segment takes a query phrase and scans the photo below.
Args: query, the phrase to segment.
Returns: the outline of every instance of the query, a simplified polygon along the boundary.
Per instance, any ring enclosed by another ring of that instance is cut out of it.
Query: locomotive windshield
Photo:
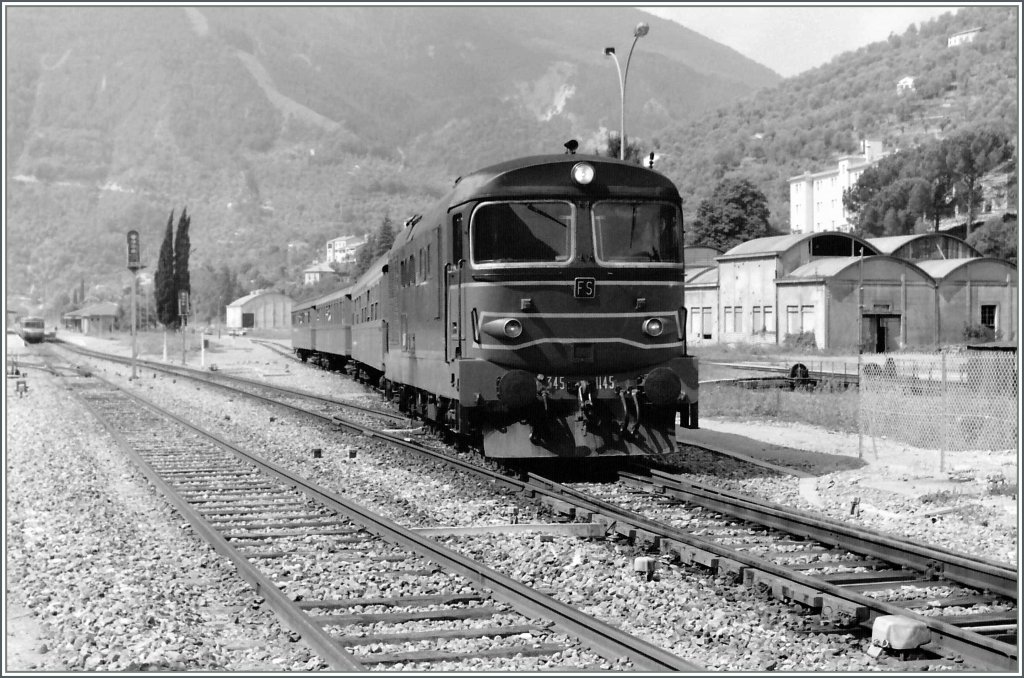
[[[27,329],[44,329],[44,320],[41,318],[24,318],[21,322],[22,326]]]
[[[613,263],[652,262],[667,264],[679,264],[683,263],[682,232],[682,220],[677,206],[667,203],[603,201],[595,204],[592,210],[597,261]]]
[[[474,212],[472,223],[472,255],[474,263],[560,263],[568,261],[571,257],[574,214],[572,205],[567,202],[509,202],[505,203],[490,203],[482,205]]]

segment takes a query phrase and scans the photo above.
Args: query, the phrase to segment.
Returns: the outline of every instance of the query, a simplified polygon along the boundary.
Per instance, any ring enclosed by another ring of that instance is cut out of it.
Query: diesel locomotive
[[[406,412],[481,445],[485,456],[497,458],[585,458],[662,453],[674,449],[676,423],[695,429],[698,424],[697,359],[686,351],[682,203],[674,184],[656,171],[614,159],[566,154],[523,158],[488,167],[460,178],[449,193],[429,211],[406,221],[391,248],[348,288],[293,306],[292,341],[297,356],[337,369],[343,367],[376,384]]]
[[[18,320],[16,330],[18,335],[26,344],[31,343],[40,343],[44,341],[45,335],[44,319],[40,317],[23,317]]]

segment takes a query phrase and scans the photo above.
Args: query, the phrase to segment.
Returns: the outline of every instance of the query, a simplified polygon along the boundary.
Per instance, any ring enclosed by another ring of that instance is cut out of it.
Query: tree
[[[376,234],[371,234],[367,239],[364,245],[360,247],[357,253],[353,277],[357,278],[369,269],[371,263],[376,257],[377,246],[376,239]]]
[[[957,181],[958,204],[967,208],[967,217],[965,233],[969,237],[979,199],[981,177],[992,170],[1001,163],[1013,157],[1013,147],[1006,135],[989,130],[972,130],[943,141],[947,166]]]
[[[395,240],[395,235],[392,222],[389,215],[386,214],[380,225],[374,235],[375,246],[374,255],[371,259],[375,259],[380,256],[389,252]]]
[[[154,293],[158,320],[167,328],[177,328],[177,303],[174,274],[173,233],[173,209],[167,224],[164,238],[160,250],[157,267],[154,277]]]
[[[643,153],[640,147],[627,139],[626,146],[624,161],[639,165],[643,165]],[[620,153],[621,139],[617,133],[609,132],[607,136],[607,145],[605,155],[612,158],[618,158]]]
[[[1018,247],[1018,226],[1016,218],[1004,221],[1003,217],[997,216],[987,220],[983,225],[975,229],[965,240],[985,256],[993,257],[1006,260],[1016,264]]]
[[[696,221],[692,230],[692,246],[707,246],[724,252],[745,241],[770,235],[769,214],[766,196],[747,179],[739,178],[726,178],[717,184],[710,198],[702,201],[699,206]]]
[[[179,219],[174,241],[174,250],[173,254],[174,264],[174,277],[175,299],[179,296],[181,292],[191,292],[190,275],[189,271],[190,239],[189,235],[190,219],[185,208],[182,212]]]

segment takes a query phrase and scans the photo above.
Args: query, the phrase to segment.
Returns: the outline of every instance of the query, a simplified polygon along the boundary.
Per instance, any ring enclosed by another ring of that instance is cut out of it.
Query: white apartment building
[[[947,47],[954,47],[965,43],[972,42],[981,30],[980,26],[973,28],[950,35],[947,40]]]
[[[829,231],[850,232],[853,228],[842,201],[844,191],[854,186],[864,170],[873,165],[886,155],[881,141],[864,139],[861,143],[861,153],[839,157],[835,168],[813,173],[808,172],[789,178],[790,192],[790,233],[815,233]]]
[[[366,244],[368,237],[364,235],[361,239],[354,236],[344,236],[327,241],[326,246],[326,263],[336,262],[339,263],[355,263],[357,253],[359,248]]]

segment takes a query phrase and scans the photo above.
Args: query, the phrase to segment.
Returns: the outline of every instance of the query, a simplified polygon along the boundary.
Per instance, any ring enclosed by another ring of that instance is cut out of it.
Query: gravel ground
[[[37,668],[175,668],[237,670],[311,669],[321,665],[281,629],[270,615],[245,603],[253,598],[244,584],[232,582],[230,569],[180,525],[180,520],[146,488],[135,473],[124,468],[94,424],[62,392],[39,384],[25,401],[9,400],[9,416],[8,591],[41,619],[46,652]],[[694,567],[661,562],[655,581],[637,580],[631,568],[635,550],[626,544],[541,535],[493,535],[441,538],[447,545],[695,662],[716,670],[851,671],[887,669],[862,653],[864,642],[847,635],[807,635],[801,608],[774,601]],[[133,386],[169,409],[203,413],[196,421],[407,526],[503,524],[516,512],[521,523],[551,519],[532,504],[447,468],[368,440],[239,399],[226,400],[224,392],[145,372]],[[220,369],[244,369],[273,381],[338,396],[366,397],[361,388],[337,376],[286,363],[270,351],[253,346],[244,352],[216,356]],[[761,495],[785,503],[802,501],[799,484],[789,479],[747,478],[738,489]],[[78,601],[53,603],[55,586],[73,576],[87,591]],[[117,562],[144,562],[152,580],[126,584]],[[70,426],[52,427],[32,415],[39,411],[64,412]],[[106,367],[100,373],[127,384],[128,368]],[[66,515],[46,508],[50,496],[65,497]],[[225,628],[239,637],[211,648],[205,637],[225,638]],[[62,534],[62,540],[37,536],[39,520],[47,521],[43,535]],[[163,527],[154,534],[139,527],[159,521]],[[322,447],[323,458],[314,460],[308,450]],[[76,454],[53,456],[60,450],[76,450]],[[71,565],[67,553],[81,554]],[[116,524],[114,531],[96,526]]]

